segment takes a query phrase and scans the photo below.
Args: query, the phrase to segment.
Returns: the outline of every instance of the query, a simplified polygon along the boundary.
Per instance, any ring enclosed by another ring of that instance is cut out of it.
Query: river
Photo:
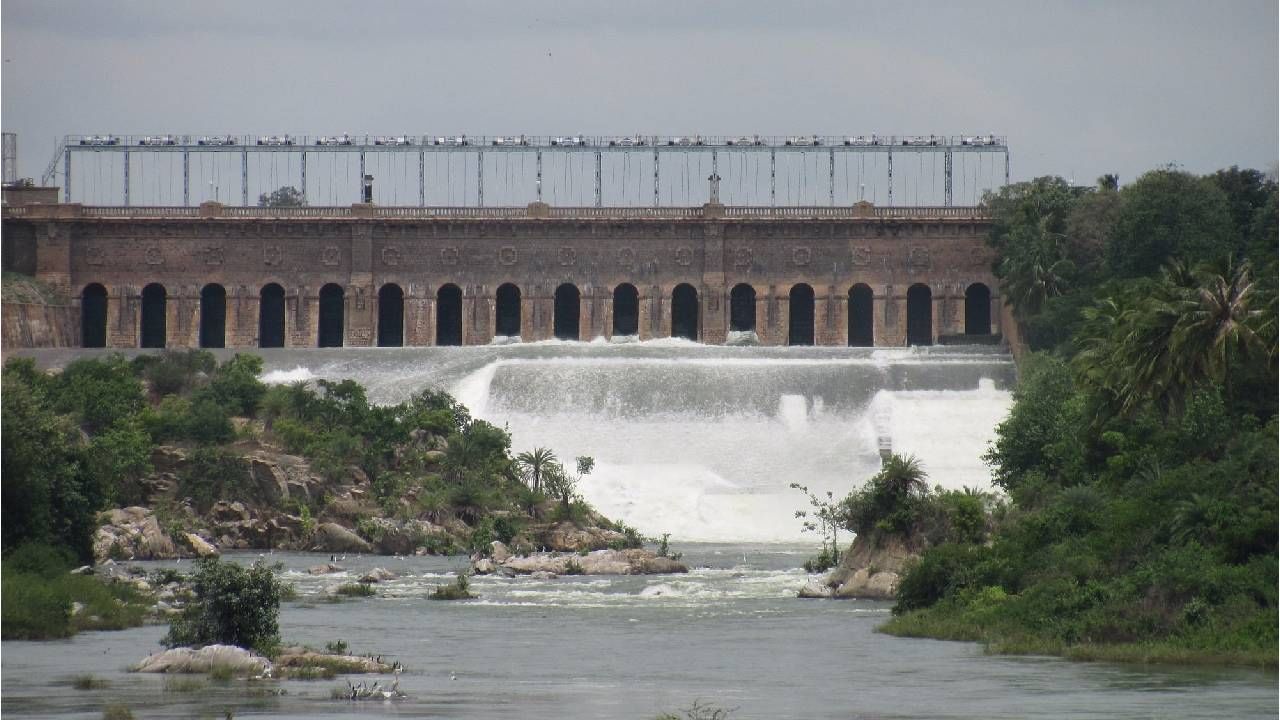
[[[1015,373],[1010,359],[989,349],[723,348],[664,341],[643,344],[545,343],[489,347],[264,351],[268,381],[354,377],[380,402],[395,402],[428,385],[448,389],[484,418],[509,428],[517,451],[545,444],[564,458],[592,454],[598,467],[580,489],[599,508],[651,534],[669,531],[693,572],[683,577],[475,578],[476,602],[432,602],[424,596],[467,564],[463,558],[347,558],[347,574],[313,577],[304,570],[328,557],[275,553],[301,596],[281,609],[281,632],[285,640],[317,646],[342,638],[355,650],[402,661],[404,702],[368,704],[329,700],[330,691],[346,681],[218,681],[182,691],[170,680],[124,672],[127,665],[157,649],[164,626],[82,635],[62,642],[3,642],[3,712],[14,716],[97,717],[106,702],[124,702],[140,717],[222,717],[224,712],[313,719],[376,714],[452,718],[649,718],[702,702],[737,710],[731,718],[1145,718],[1276,717],[1275,674],[1251,670],[1070,663],[1055,658],[986,656],[976,644],[893,638],[874,631],[889,616],[886,602],[798,600],[794,593],[809,579],[799,566],[818,541],[800,534],[793,512],[805,505],[789,482],[843,494],[875,471],[882,446],[919,455],[935,484],[990,487],[981,455],[1009,404]],[[333,587],[379,565],[399,574],[373,597],[332,604],[323,600]],[[71,677],[85,672],[108,680],[108,688],[84,691],[70,688]],[[71,351],[22,351],[53,367],[78,355]]]

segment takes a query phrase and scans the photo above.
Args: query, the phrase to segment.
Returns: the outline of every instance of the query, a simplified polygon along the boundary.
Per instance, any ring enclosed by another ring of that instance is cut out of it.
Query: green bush
[[[232,415],[243,416],[255,416],[268,388],[258,379],[264,366],[260,356],[237,353],[234,357],[217,368],[206,389],[209,396]]]
[[[196,448],[178,474],[178,493],[191,498],[199,512],[206,512],[218,500],[239,498],[251,487],[249,463],[235,452],[221,448]]]
[[[147,609],[145,601],[131,586],[104,582],[93,576],[72,575],[68,571],[73,558],[65,549],[27,543],[10,554],[3,563],[0,606],[3,616],[1,626],[4,639],[43,639],[68,637],[78,631],[119,629],[141,625]],[[84,608],[74,617],[71,612],[73,603],[80,603]]]
[[[246,568],[211,557],[201,559],[192,578],[193,599],[179,616],[171,622],[169,632],[162,641],[167,646],[200,646],[217,643],[234,645],[269,655],[279,646],[278,618],[282,584],[275,576],[272,568],[260,563]]]

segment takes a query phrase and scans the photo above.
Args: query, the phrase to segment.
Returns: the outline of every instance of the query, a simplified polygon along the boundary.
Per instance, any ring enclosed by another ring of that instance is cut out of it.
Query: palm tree
[[[928,491],[926,480],[928,476],[917,456],[892,454],[884,463],[879,474],[880,482],[897,497],[903,497],[914,494],[922,494]]]
[[[1066,287],[1066,277],[1074,268],[1062,249],[1063,234],[1052,232],[1049,228],[1051,217],[1047,216],[1041,218],[1034,228],[1021,228],[1013,233],[1008,253],[1000,268],[1005,295],[1017,314],[1024,318],[1038,312],[1048,298],[1064,294]]]
[[[1185,359],[1184,373],[1188,380],[1203,379],[1224,384],[1228,397],[1230,392],[1232,362],[1247,359],[1266,352],[1265,343],[1254,328],[1263,311],[1252,308],[1254,283],[1250,277],[1251,269],[1248,261],[1236,264],[1229,258],[1217,268],[1203,267],[1196,272],[1198,286],[1189,300],[1186,313],[1180,318],[1174,341],[1175,354]]]
[[[531,486],[534,491],[541,491],[543,475],[550,466],[558,461],[553,451],[543,447],[538,447],[531,451],[525,451],[516,456],[515,461],[520,468],[526,481],[531,481]]]

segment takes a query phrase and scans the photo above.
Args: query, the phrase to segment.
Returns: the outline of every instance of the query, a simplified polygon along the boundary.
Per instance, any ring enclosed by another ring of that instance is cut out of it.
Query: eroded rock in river
[[[133,506],[111,510],[104,514],[105,523],[96,531],[94,538],[94,555],[100,560],[111,558],[138,560],[169,559],[177,557],[177,549],[169,536],[162,531],[157,520],[150,510],[142,507]]]
[[[131,668],[132,672],[153,673],[209,673],[215,668],[228,668],[233,674],[257,677],[271,676],[272,664],[269,660],[250,651],[236,646],[215,644],[196,649],[187,647],[173,648],[150,655]]]
[[[866,536],[858,536],[835,569],[820,583],[825,592],[807,586],[800,591],[799,597],[831,597],[845,599],[893,600],[903,571],[907,562],[918,558],[925,545],[924,538],[873,533]]]
[[[326,522],[317,526],[311,538],[311,547],[312,551],[331,552],[348,552],[371,553],[373,549],[369,543],[354,532],[332,522]]]
[[[559,575],[575,574],[590,575],[626,575],[688,573],[688,567],[674,560],[644,549],[598,550],[584,554],[535,553],[525,556],[510,556],[502,562],[496,562],[491,558],[479,558],[473,562],[473,568],[479,575],[496,571],[500,568],[521,574],[548,573]]]

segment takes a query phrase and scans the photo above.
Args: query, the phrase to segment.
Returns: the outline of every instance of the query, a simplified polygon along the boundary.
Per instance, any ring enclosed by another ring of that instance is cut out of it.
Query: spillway
[[[802,538],[795,512],[808,506],[804,496],[788,486],[794,482],[842,497],[877,471],[882,446],[920,457],[934,485],[990,488],[990,473],[980,459],[1009,406],[1016,371],[1010,357],[988,347],[879,348],[775,348],[704,346],[678,340],[625,344],[551,342],[463,348],[352,349],[264,352],[270,382],[319,377],[357,379],[369,389],[371,400],[396,403],[428,385],[448,390],[480,417],[511,430],[514,452],[541,446],[551,448],[570,468],[575,455],[595,457],[595,471],[581,482],[580,491],[596,508],[649,534],[667,533],[684,541],[790,542]]]

